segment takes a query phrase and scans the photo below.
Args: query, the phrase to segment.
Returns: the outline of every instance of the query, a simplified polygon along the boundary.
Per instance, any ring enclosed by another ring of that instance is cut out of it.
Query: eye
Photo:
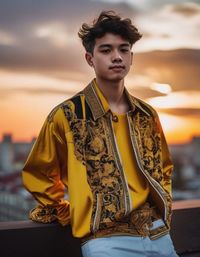
[[[125,48],[123,48],[119,50],[124,53],[129,52],[129,49]]]
[[[101,52],[104,53],[109,53],[110,51],[110,49],[108,48],[106,49],[101,49]]]

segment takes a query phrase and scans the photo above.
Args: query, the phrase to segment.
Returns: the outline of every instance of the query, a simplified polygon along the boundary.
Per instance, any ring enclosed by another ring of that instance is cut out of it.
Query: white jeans
[[[83,257],[178,257],[174,249],[173,243],[169,234],[162,236],[158,239],[152,240],[148,237],[142,238],[144,237],[128,236],[111,236],[93,239],[90,240],[81,247]],[[158,220],[154,222],[153,229],[162,225],[164,221]]]

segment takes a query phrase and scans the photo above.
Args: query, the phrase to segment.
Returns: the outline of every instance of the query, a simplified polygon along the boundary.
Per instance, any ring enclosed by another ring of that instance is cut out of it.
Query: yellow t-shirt
[[[114,115],[118,117],[118,121],[117,122],[113,121],[113,126],[120,154],[123,170],[124,170],[128,185],[132,202],[133,209],[136,209],[146,201],[149,193],[149,185],[143,174],[142,174],[137,165],[134,152],[131,145],[131,139],[129,134],[128,123],[127,117],[126,114],[118,114],[114,113]]]

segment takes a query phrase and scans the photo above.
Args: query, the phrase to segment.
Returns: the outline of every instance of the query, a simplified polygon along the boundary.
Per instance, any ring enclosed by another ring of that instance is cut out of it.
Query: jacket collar
[[[95,79],[93,79],[89,85],[83,90],[84,95],[85,93],[86,100],[92,112],[94,119],[95,120],[96,120],[104,115],[108,112],[111,111],[110,107],[105,97],[102,92],[99,88],[97,84]],[[129,102],[130,106],[130,111],[128,112],[134,112],[136,108],[137,107],[149,116],[149,114],[141,105],[138,100],[131,95],[129,93],[125,87],[125,93]]]

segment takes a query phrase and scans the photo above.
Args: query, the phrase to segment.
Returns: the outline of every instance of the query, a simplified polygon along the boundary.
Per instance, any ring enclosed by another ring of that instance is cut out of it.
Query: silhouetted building
[[[5,173],[17,171],[21,170],[22,167],[26,159],[35,140],[35,138],[33,138],[31,142],[13,142],[11,134],[4,134],[3,137],[2,141],[0,144],[0,174]]]
[[[3,137],[3,139],[0,145],[0,170],[5,172],[9,172],[13,170],[14,151],[13,146],[12,139],[12,135],[10,134],[5,134]]]
[[[35,203],[32,197],[26,190],[23,186],[22,181],[21,175],[21,171],[33,144],[35,140],[34,138],[31,142],[13,142],[11,134],[4,134],[2,141],[0,144],[0,221],[13,220],[22,220],[28,218],[28,212],[35,204]]]

